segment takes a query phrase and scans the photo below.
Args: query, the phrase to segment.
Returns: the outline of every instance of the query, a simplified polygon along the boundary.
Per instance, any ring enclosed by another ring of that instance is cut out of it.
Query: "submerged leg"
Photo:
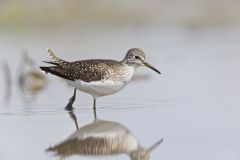
[[[69,111],[69,116],[70,114],[71,120],[72,118],[74,122],[77,130],[78,130],[79,126],[78,128],[77,118],[74,112],[73,111]]]
[[[94,114],[95,121],[97,119],[96,108],[96,98],[94,98],[93,108]]]
[[[73,110],[73,106],[72,106],[76,98],[76,88],[74,88],[74,93],[72,97],[70,98],[68,103],[65,108],[65,110],[71,110],[69,111]]]

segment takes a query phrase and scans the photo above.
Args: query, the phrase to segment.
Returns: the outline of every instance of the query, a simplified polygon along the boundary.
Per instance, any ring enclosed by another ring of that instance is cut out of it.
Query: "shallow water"
[[[48,59],[45,49],[50,46],[59,56],[69,60],[90,58],[92,57],[121,59],[128,48],[141,46],[145,51],[147,56],[147,60],[162,72],[161,76],[150,70],[142,68],[137,71],[137,75],[146,75],[146,79],[133,81],[123,90],[115,95],[99,98],[97,102],[97,115],[99,119],[117,122],[123,125],[131,131],[141,145],[147,148],[163,137],[165,141],[151,153],[151,159],[214,159],[218,160],[233,159],[239,159],[240,135],[240,110],[239,106],[240,74],[239,68],[240,54],[240,30],[232,28],[219,30],[188,31],[190,30],[156,28],[128,29],[117,30],[104,28],[98,33],[95,28],[88,28],[83,31],[79,30],[78,34],[62,32],[57,32],[36,35],[31,33],[26,36],[23,32],[16,35],[3,33],[0,40],[1,59],[8,61],[14,79],[12,94],[8,103],[1,101],[0,110],[0,159],[8,160],[17,159],[57,159],[53,154],[44,152],[49,147],[55,145],[67,138],[76,131],[75,123],[64,108],[74,89],[69,87],[63,82],[52,76],[48,76],[48,86],[32,101],[24,101],[20,95],[16,80],[17,75],[16,71],[21,57],[19,53],[25,46],[38,65],[43,65],[40,61]],[[75,113],[79,127],[92,123],[94,119],[92,108],[92,97],[81,92],[77,92],[77,99],[74,105]],[[127,159],[126,154],[107,157],[93,157],[73,156],[68,159]],[[1,95],[4,96],[4,80],[0,79],[0,87],[3,88]]]

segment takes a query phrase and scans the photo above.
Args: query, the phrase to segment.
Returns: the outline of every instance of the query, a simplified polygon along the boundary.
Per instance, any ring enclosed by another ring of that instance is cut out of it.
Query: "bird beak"
[[[145,62],[143,64],[147,67],[153,70],[159,74],[161,74],[161,72],[159,71],[151,65],[149,63]]]
[[[150,152],[151,152],[160,145],[163,141],[163,139],[160,140],[151,146],[148,150]]]

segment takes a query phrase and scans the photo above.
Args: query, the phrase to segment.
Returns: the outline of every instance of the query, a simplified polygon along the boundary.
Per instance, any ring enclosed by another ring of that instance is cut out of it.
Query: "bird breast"
[[[114,81],[120,83],[127,84],[132,79],[135,69],[135,68],[126,64],[121,65],[120,67],[116,68],[110,68],[108,72],[108,80]]]

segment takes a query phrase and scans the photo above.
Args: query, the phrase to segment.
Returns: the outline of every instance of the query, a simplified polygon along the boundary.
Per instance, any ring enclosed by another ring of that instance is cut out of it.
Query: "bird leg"
[[[70,111],[69,114],[71,118],[74,122],[77,130],[79,129],[77,121],[77,118],[74,112],[72,111]]]
[[[72,106],[76,98],[76,88],[74,88],[74,93],[72,97],[70,98],[68,103],[65,108],[65,110],[71,111],[72,109],[73,111],[73,106]]]
[[[97,119],[96,108],[96,98],[94,98],[93,108],[94,114],[94,119],[96,120]]]

